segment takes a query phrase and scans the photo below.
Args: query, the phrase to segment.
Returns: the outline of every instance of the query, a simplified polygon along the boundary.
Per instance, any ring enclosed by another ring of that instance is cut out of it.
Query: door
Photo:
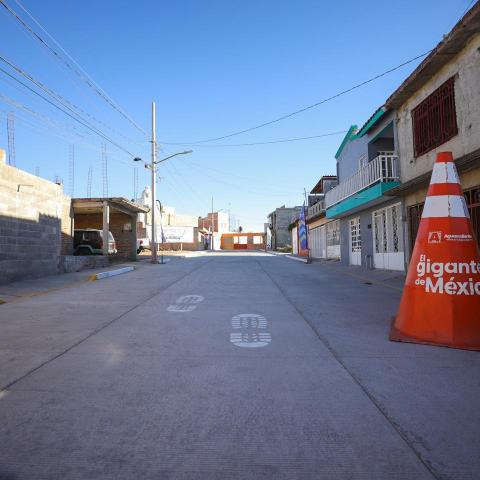
[[[292,252],[294,255],[298,255],[298,242],[297,227],[295,227],[291,230],[292,244]]]
[[[373,259],[375,268],[404,271],[404,254],[403,239],[401,221],[401,208],[399,203],[391,206],[374,211],[372,215],[374,252]]]
[[[327,258],[338,259],[340,258],[340,220],[335,220],[326,224],[326,230]]]
[[[350,228],[349,256],[350,264],[353,265],[361,265],[361,241],[360,220],[360,216],[350,220],[349,224]]]

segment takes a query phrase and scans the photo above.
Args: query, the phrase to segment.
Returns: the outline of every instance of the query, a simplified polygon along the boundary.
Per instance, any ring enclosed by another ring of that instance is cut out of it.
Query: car
[[[96,229],[74,229],[74,236],[73,245],[74,249],[73,253],[80,256],[89,255],[103,255],[103,231]],[[108,232],[108,254],[113,254],[117,253],[115,240],[111,232]]]

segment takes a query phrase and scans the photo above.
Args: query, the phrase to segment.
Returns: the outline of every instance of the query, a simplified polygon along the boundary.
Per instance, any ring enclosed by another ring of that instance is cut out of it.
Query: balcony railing
[[[358,192],[378,183],[399,181],[398,157],[393,152],[387,151],[380,151],[376,157],[358,170],[356,173],[326,193],[325,197],[326,209],[353,195]]]
[[[321,213],[325,211],[325,200],[320,200],[319,202],[308,208],[307,215],[308,218],[310,218],[320,214]]]

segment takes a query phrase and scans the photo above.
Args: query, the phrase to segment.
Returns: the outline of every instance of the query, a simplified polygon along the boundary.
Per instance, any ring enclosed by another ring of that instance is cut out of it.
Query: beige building
[[[389,191],[387,195],[400,196],[404,198],[407,221],[406,228],[406,256],[408,261],[414,245],[433,165],[438,151],[452,151],[478,239],[480,235],[480,35],[480,3],[477,3],[390,97],[385,104],[388,108],[396,111],[397,145],[400,164],[400,175],[401,185]]]

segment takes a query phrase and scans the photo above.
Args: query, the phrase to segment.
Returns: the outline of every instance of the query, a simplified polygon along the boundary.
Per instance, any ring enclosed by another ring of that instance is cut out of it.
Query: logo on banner
[[[441,243],[442,237],[442,232],[440,231],[433,231],[428,233],[428,243],[435,244]]]

